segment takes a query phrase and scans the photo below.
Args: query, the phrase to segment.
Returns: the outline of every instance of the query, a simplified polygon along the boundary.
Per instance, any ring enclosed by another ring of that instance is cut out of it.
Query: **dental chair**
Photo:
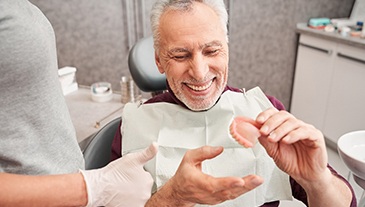
[[[97,169],[106,166],[110,162],[111,158],[111,148],[113,139],[115,134],[118,129],[121,118],[119,117],[108,123],[103,127],[92,137],[90,142],[86,146],[83,152],[85,163],[85,170]]]
[[[163,92],[167,89],[166,84],[166,78],[164,74],[160,74],[156,65],[154,57],[153,38],[149,36],[138,40],[129,52],[128,60],[128,64],[131,75],[135,83],[139,89],[145,92],[151,92],[153,96]],[[114,136],[118,128],[121,118],[116,118],[107,124],[94,135],[84,149],[83,153],[85,161],[85,169],[87,170],[100,168],[105,166],[111,161],[111,147]]]
[[[163,92],[166,88],[166,78],[164,74],[160,74],[156,65],[153,45],[153,40],[152,36],[148,36],[137,41],[131,49],[129,53],[128,60],[128,64],[131,75],[134,81],[140,90],[146,92],[150,92],[154,95]]]

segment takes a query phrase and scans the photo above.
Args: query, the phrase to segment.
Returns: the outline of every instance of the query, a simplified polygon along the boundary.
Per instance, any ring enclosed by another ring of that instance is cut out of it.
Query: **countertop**
[[[365,39],[358,37],[354,37],[348,36],[350,37],[345,37],[341,36],[338,32],[326,32],[323,30],[313,29],[308,27],[306,23],[298,23],[296,28],[296,32],[300,34],[305,34],[314,36],[325,39],[334,41],[340,43],[365,49]]]
[[[78,90],[67,95],[65,97],[71,117],[71,119],[74,125],[76,132],[77,139],[81,148],[85,145],[90,137],[104,126],[109,122],[116,118],[121,116],[123,110],[124,104],[121,103],[121,95],[116,93],[113,94],[113,99],[107,102],[101,103],[92,101],[91,96],[90,87],[80,86]],[[97,127],[97,122],[100,124]]]

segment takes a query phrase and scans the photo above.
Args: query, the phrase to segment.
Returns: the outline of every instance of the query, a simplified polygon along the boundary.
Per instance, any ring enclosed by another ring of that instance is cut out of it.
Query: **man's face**
[[[161,36],[160,46],[156,58],[156,62],[160,72],[165,74],[169,84],[176,97],[192,110],[197,111],[206,110],[212,107],[216,102],[220,96],[227,82],[228,68],[228,46],[226,36],[221,23],[218,17],[211,8],[201,3],[195,2],[194,8],[191,12],[167,11],[162,15],[159,28]]]

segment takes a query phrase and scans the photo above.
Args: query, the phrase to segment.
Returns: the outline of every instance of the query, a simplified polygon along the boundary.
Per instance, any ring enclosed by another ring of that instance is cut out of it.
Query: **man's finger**
[[[221,191],[229,189],[233,190],[236,189],[243,189],[242,193],[243,192],[247,192],[257,187],[263,183],[263,179],[260,176],[256,175],[249,175],[242,178],[236,177],[230,177],[212,178],[213,182],[212,180],[211,182],[216,190],[217,191]]]
[[[208,146],[204,146],[199,148],[187,151],[187,152],[184,157],[185,161],[196,164],[203,162],[204,160],[211,159],[217,156],[223,152],[223,147],[220,146],[216,147]]]
[[[249,175],[243,178],[245,182],[245,183],[244,187],[249,191],[254,189],[259,186],[264,182],[263,178],[257,175]]]

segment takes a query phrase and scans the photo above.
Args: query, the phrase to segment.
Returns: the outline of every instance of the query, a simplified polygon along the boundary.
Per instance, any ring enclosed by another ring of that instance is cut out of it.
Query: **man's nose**
[[[199,80],[204,80],[209,70],[209,66],[207,60],[201,55],[195,55],[191,61],[191,62],[189,70],[189,75],[191,75],[194,79]]]

